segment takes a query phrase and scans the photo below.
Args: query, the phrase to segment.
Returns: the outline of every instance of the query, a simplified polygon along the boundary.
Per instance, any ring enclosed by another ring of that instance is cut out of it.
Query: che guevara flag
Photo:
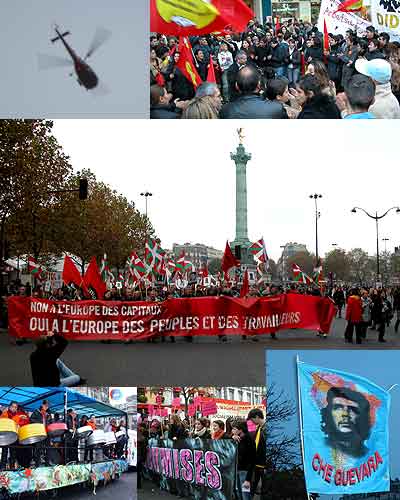
[[[183,36],[207,34],[222,31],[228,26],[234,31],[241,32],[245,31],[248,23],[254,16],[252,10],[247,6],[243,0],[150,0],[150,24],[151,32],[161,33],[168,35]]]
[[[179,46],[178,50],[180,53],[180,57],[177,66],[188,80],[192,83],[195,89],[202,84],[202,80],[197,70],[193,61],[192,48],[189,39],[185,37],[181,37],[179,42]]]
[[[333,369],[323,368],[297,361],[298,378],[302,421],[304,453],[304,471],[307,491],[311,493],[343,495],[390,491],[389,444],[389,422],[390,396],[387,391],[363,377]]]

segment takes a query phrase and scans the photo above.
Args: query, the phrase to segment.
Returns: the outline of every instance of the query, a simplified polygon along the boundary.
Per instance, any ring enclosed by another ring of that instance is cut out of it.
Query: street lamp
[[[380,271],[379,248],[379,231],[378,224],[379,220],[385,217],[390,211],[395,210],[396,210],[396,213],[400,213],[400,209],[398,206],[396,206],[389,208],[386,212],[381,215],[378,216],[377,210],[373,216],[364,209],[359,207],[355,207],[350,211],[353,213],[357,213],[357,209],[362,211],[369,217],[375,220],[376,226],[376,238],[377,260],[377,281],[381,280],[380,279]]]
[[[282,278],[282,282],[286,281],[285,278],[285,254],[286,244],[284,245],[282,245],[279,247],[283,249],[281,259],[281,266]]]
[[[140,193],[140,195],[145,197],[145,213],[147,219],[148,207],[148,197],[151,197],[153,194],[150,192],[147,191]]]
[[[314,199],[315,203],[315,223],[316,251],[316,265],[317,267],[319,263],[318,246],[318,218],[320,217],[320,213],[318,210],[317,200],[323,197],[321,196],[323,195],[315,193],[315,194],[308,195],[310,199]]]

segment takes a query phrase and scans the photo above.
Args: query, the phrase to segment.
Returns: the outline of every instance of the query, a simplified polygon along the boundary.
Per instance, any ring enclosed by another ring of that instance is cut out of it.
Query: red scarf
[[[219,430],[221,431],[218,431],[214,433],[213,432],[212,439],[216,440],[221,439],[224,434],[225,433],[224,430]]]

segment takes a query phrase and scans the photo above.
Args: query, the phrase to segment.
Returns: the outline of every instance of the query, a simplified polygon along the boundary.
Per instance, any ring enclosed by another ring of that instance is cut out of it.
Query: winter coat
[[[311,99],[307,100],[303,107],[303,108],[298,117],[298,119],[340,119],[341,117],[340,113],[333,99],[329,96],[324,94],[320,94],[312,97]]]
[[[173,103],[169,105],[163,105],[151,106],[150,111],[150,119],[177,119],[181,117],[181,110],[177,108]]]
[[[339,55],[339,46],[334,46],[330,48],[330,52],[327,57],[327,69],[329,76],[331,80],[336,82],[340,81],[341,77],[341,63]]]
[[[242,95],[232,102],[224,105],[220,113],[220,118],[225,119],[254,119],[277,118],[287,118],[287,114],[281,103],[274,101],[267,101],[255,94],[250,94],[248,95]]]
[[[374,103],[370,106],[369,111],[377,118],[387,119],[391,119],[400,118],[400,105],[398,101],[394,95],[391,90],[391,82],[384,84],[376,84],[375,99]]]
[[[54,335],[52,344],[46,347],[37,348],[30,356],[30,360],[33,382],[33,386],[46,387],[56,387],[60,385],[60,374],[57,365],[57,360],[64,351],[68,344],[68,341],[60,335]]]
[[[346,320],[352,323],[358,323],[362,321],[362,308],[361,299],[359,296],[353,295],[348,298],[347,304],[346,315]]]
[[[269,65],[270,63],[271,67],[276,68],[284,66],[286,63],[288,55],[288,50],[287,45],[279,44],[275,47],[271,47],[271,54],[272,58],[269,61]]]
[[[247,471],[245,480],[251,482],[255,465],[256,457],[256,449],[254,440],[251,437],[249,433],[246,433],[241,439],[238,445],[238,454],[237,452],[238,460],[237,469],[240,471]]]

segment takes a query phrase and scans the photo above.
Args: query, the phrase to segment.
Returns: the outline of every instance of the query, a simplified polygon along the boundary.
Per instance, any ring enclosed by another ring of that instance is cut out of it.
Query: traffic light
[[[86,178],[83,178],[79,179],[79,199],[82,200],[86,200],[88,196],[88,181]]]

